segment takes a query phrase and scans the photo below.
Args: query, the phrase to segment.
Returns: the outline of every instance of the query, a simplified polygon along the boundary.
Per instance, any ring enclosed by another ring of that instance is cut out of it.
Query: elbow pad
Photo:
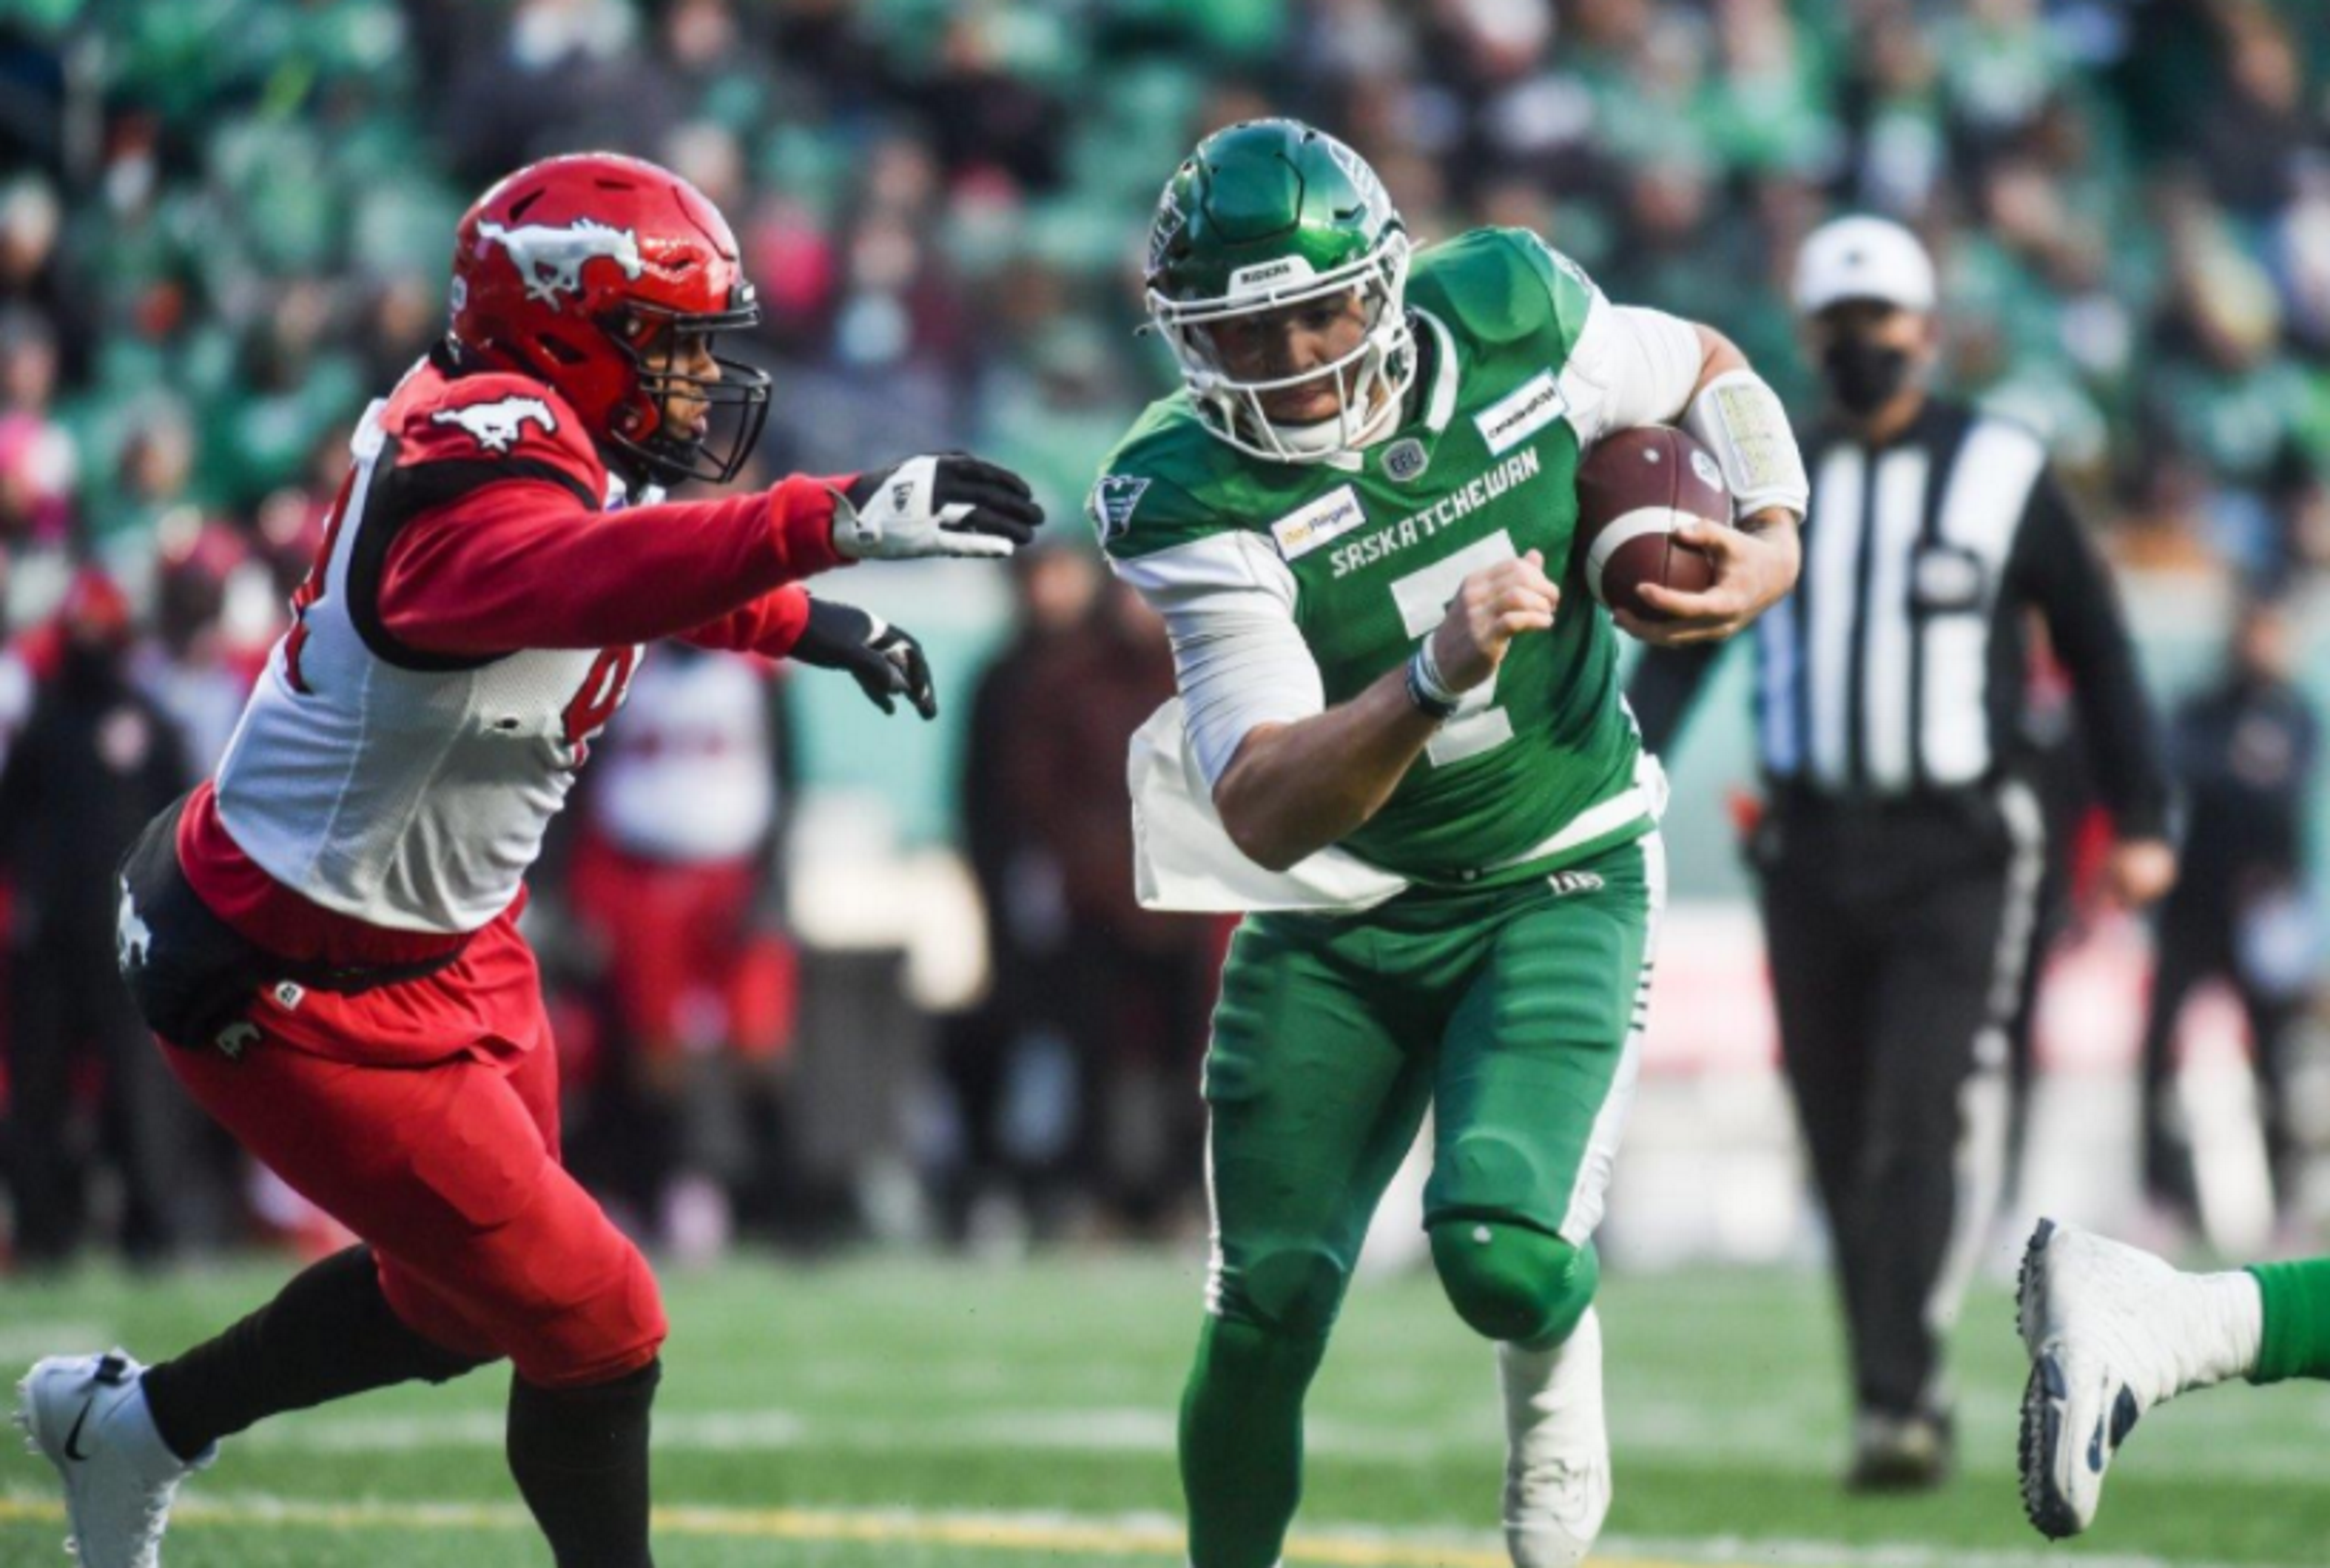
[[[1809,483],[1804,463],[1781,403],[1766,383],[1748,369],[1735,369],[1716,378],[1695,396],[1684,412],[1683,426],[1714,452],[1735,500],[1735,516],[1747,516],[1770,507],[1781,507],[1803,517],[1809,505]]]

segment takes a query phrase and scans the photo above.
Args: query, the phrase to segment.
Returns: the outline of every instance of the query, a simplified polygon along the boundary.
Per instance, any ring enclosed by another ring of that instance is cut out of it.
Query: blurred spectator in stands
[[[953,1224],[978,1228],[1015,1203],[1026,1212],[1040,1233],[1055,1228],[1068,1196],[1063,1182],[1076,1136],[1079,1064],[1067,1039],[1057,1007],[1069,942],[1064,875],[1016,792],[1031,731],[1050,718],[1033,708],[1039,673],[1092,607],[1102,579],[1098,561],[1082,548],[1048,542],[1015,556],[1012,566],[1015,602],[1012,636],[979,678],[966,728],[960,786],[964,848],[983,907],[989,973],[987,993],[978,1009],[949,1020],[945,1042],[945,1070],[963,1121],[969,1171],[945,1188]]]
[[[782,921],[782,846],[795,780],[782,680],[768,662],[669,644],[639,667],[627,704],[595,743],[566,884],[567,900],[597,954],[610,1012],[632,1197],[676,1260],[706,1263],[727,1250],[739,1207],[764,1214],[785,1158],[780,1118],[796,1011],[797,961]]]
[[[54,545],[69,534],[78,463],[75,443],[66,428],[53,417],[52,402],[58,374],[57,343],[47,318],[25,306],[0,307],[0,551],[28,545]]]
[[[2144,1045],[2143,1180],[2148,1198],[2188,1221],[2199,1214],[2192,1154],[2174,1088],[2179,1026],[2193,989],[2214,979],[2232,985],[2248,1024],[2278,1213],[2288,1217],[2296,1195],[2288,1081],[2295,1030],[2313,1001],[2319,950],[2305,875],[2309,804],[2318,780],[2319,727],[2315,715],[2292,684],[2297,647],[2286,607],[2275,598],[2259,596],[2241,609],[2220,680],[2186,702],[2176,717],[2170,754],[2184,793],[2187,817],[2180,881],[2158,913],[2156,973]]]
[[[48,325],[68,380],[79,381],[94,342],[77,279],[60,254],[61,208],[55,192],[46,182],[28,175],[0,189],[0,312],[19,307],[37,314]]]
[[[1036,550],[1019,569],[1018,633],[981,679],[966,753],[963,814],[972,864],[986,905],[993,982],[984,1009],[959,1023],[950,1052],[977,1162],[1032,1185],[1039,1226],[1053,1217],[1052,1178],[1073,1175],[1076,1189],[1102,1198],[1111,1218],[1148,1229],[1174,1223],[1196,1172],[1197,1102],[1189,1091],[1212,997],[1208,922],[1140,910],[1131,886],[1132,840],[1123,763],[1133,731],[1173,692],[1172,665],[1162,627],[1078,545]]]
[[[271,611],[277,601],[264,565],[254,559],[242,537],[223,523],[204,522],[189,510],[160,528],[152,580],[151,635],[139,643],[129,663],[134,680],[173,721],[196,775],[209,776],[222,753],[264,663],[276,628]]]
[[[2310,115],[2302,63],[2286,27],[2271,6],[2255,0],[2233,0],[2215,8],[2222,31],[2223,72],[2221,89],[2210,95],[2201,115],[2196,150],[2207,186],[2218,201],[2241,218],[2264,221],[2294,198],[2303,164],[2323,154],[2318,111]]]
[[[128,600],[109,579],[86,567],[75,577],[60,613],[52,664],[0,777],[0,857],[15,892],[10,973],[8,1161],[18,1259],[43,1266],[67,1261],[88,1227],[91,1169],[100,1159],[117,1174],[122,1197],[116,1239],[133,1261],[157,1261],[176,1246],[195,1114],[179,1093],[116,974],[116,941],[135,941],[134,926],[118,930],[115,864],[145,822],[195,781],[172,726],[158,707],[134,687],[124,670],[132,634]],[[99,1081],[94,1108],[76,1103],[92,1076]]]
[[[2311,404],[2306,373],[2282,350],[2280,307],[2271,278],[2199,183],[2181,178],[2162,188],[2159,201],[2167,248],[2168,288],[2154,331],[2153,357],[2147,368],[2146,415],[2156,432],[2201,458],[2213,480],[2209,508],[2214,544],[2246,578],[2276,578],[2304,563],[2318,543],[2306,537],[2305,521],[2318,510],[2321,478],[2305,446],[2303,425]]]

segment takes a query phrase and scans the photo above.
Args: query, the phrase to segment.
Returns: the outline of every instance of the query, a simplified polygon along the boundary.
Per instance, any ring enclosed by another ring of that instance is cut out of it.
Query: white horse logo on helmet
[[[616,228],[583,217],[564,228],[534,224],[511,228],[492,222],[480,223],[480,238],[502,246],[524,281],[527,296],[559,308],[558,294],[582,294],[581,270],[585,262],[601,257],[614,261],[631,281],[639,278],[645,268],[634,230]]]
[[[547,435],[556,431],[555,418],[543,399],[514,395],[495,400],[435,411],[429,417],[434,425],[457,425],[475,438],[483,449],[496,452],[508,452],[522,435],[524,424],[530,420],[538,424]]]

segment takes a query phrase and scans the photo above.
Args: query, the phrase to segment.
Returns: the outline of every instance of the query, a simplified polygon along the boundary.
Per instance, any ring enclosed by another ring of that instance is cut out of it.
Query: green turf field
[[[1196,1316],[1196,1261],[1116,1258],[1001,1266],[879,1260],[799,1269],[754,1265],[668,1283],[675,1331],[656,1428],[663,1568],[751,1563],[832,1568],[996,1568],[1174,1561],[1173,1410]],[[2330,1557],[2330,1388],[2217,1391],[2153,1416],[2120,1460],[2100,1530],[2078,1548],[2047,1547],[2022,1523],[2011,1472],[2017,1352],[2003,1293],[1978,1293],[1961,1333],[1967,1475],[1943,1496],[1907,1503],[1848,1502],[1832,1484],[1844,1436],[1832,1311],[1815,1279],[1703,1274],[1609,1281],[1604,1297],[1618,1488],[1603,1562],[1825,1568],[2009,1568],[2057,1562],[2311,1565]],[[276,1423],[240,1441],[193,1488],[164,1555],[171,1568],[435,1568],[544,1564],[500,1462],[501,1373],[442,1389],[401,1390]],[[1497,1568],[1493,1513],[1501,1453],[1491,1362],[1420,1278],[1362,1284],[1313,1403],[1311,1489],[1289,1563]],[[259,1299],[282,1270],[257,1267],[142,1283],[103,1274],[58,1284],[0,1284],[0,1356],[19,1365],[47,1351],[124,1345],[151,1358]],[[50,1473],[11,1447],[0,1466],[0,1565],[64,1564]]]

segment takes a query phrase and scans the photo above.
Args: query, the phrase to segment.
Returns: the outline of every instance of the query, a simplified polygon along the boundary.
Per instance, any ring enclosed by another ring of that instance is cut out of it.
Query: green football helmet
[[[1411,248],[1404,226],[1376,173],[1346,144],[1297,120],[1274,118],[1238,123],[1208,136],[1169,181],[1160,199],[1149,238],[1147,302],[1152,325],[1173,349],[1200,417],[1214,434],[1244,452],[1281,462],[1315,462],[1362,447],[1397,424],[1401,403],[1416,373],[1415,338],[1404,301]],[[1211,329],[1231,318],[1260,315],[1356,290],[1368,321],[1359,348],[1330,363],[1289,377],[1247,382],[1227,373]],[[1334,417],[1300,425],[1276,423],[1265,415],[1264,395],[1334,377],[1340,405]]]

